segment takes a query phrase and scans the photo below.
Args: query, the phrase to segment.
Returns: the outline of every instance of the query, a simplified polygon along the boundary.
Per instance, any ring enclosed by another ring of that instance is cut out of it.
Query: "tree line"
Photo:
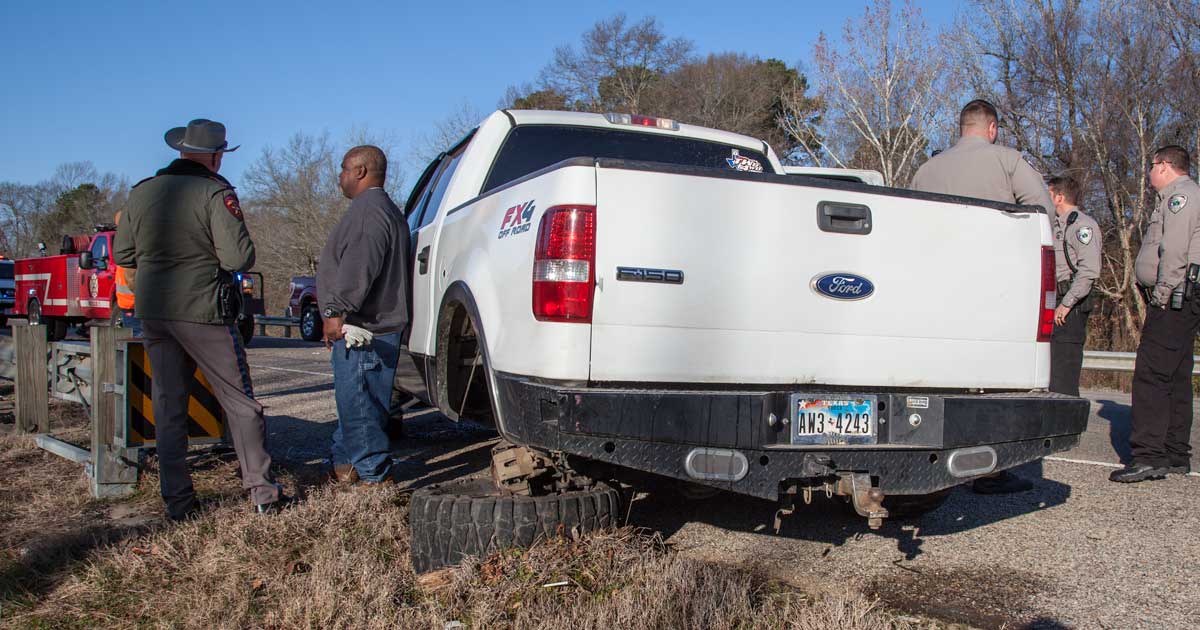
[[[873,0],[837,32],[822,33],[801,63],[759,56],[752,51],[699,52],[692,40],[669,33],[655,17],[633,20],[621,14],[599,21],[574,41],[549,51],[548,62],[536,77],[519,78],[499,99],[499,107],[644,114],[742,133],[767,140],[787,163],[878,170],[888,186],[907,186],[916,169],[935,152],[955,142],[958,108],[974,97],[994,102],[1001,114],[1001,141],[1020,150],[1045,175],[1071,175],[1084,185],[1083,205],[1104,229],[1104,267],[1097,289],[1103,298],[1091,321],[1089,347],[1126,350],[1135,346],[1145,306],[1134,289],[1133,262],[1155,198],[1144,175],[1152,151],[1172,142],[1200,154],[1200,4],[1181,0],[970,0],[951,24],[930,29],[917,3]],[[335,186],[340,157],[347,147],[373,137],[386,149],[397,146],[362,130],[338,143],[323,135],[299,133],[281,147],[264,149],[240,182],[248,220],[259,245],[259,270],[266,274],[271,312],[281,309],[290,275],[313,274],[325,236],[347,205]],[[110,176],[77,179],[79,165],[64,165],[51,181],[39,185],[0,184],[0,248],[10,255],[28,255],[30,245],[55,230],[78,227],[119,207],[128,186]],[[402,164],[411,161],[418,168],[475,126],[484,115],[465,103],[414,140],[409,156],[388,151],[394,166],[388,185],[398,203],[404,196]]]

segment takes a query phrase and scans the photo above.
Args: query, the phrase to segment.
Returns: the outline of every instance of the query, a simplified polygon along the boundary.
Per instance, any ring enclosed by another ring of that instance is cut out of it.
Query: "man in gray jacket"
[[[324,340],[332,354],[338,422],[331,449],[334,479],[352,483],[360,479],[370,483],[391,482],[391,457],[386,427],[402,332],[409,322],[409,230],[402,212],[383,189],[387,166],[386,155],[375,146],[357,146],[345,154],[338,183],[345,197],[353,199],[349,209],[330,235],[320,257],[317,279],[318,295],[324,321]]]

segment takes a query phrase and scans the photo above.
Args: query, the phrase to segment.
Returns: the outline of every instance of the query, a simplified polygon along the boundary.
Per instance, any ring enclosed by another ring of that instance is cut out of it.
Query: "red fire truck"
[[[121,316],[115,306],[115,286],[114,275],[116,266],[111,257],[111,243],[115,227],[110,225],[98,225],[93,236],[64,236],[59,255],[16,260],[14,271],[16,291],[12,315],[27,317],[30,323],[46,324],[49,340],[56,341],[65,337],[69,326],[83,323],[91,319],[115,320]]]
[[[16,260],[14,272],[16,293],[11,315],[28,318],[29,322],[47,324],[47,335],[52,342],[65,338],[70,326],[96,320],[121,321],[121,314],[115,302],[115,272],[117,265],[112,259],[111,244],[116,231],[114,225],[98,225],[93,236],[64,236],[59,255]],[[245,315],[238,323],[244,342],[248,344],[253,335],[254,315],[264,313],[261,273],[242,273],[236,277],[242,288],[242,311]]]

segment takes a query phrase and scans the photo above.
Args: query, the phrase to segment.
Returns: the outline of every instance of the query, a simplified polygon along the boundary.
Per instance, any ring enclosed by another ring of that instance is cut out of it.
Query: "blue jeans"
[[[335,397],[338,414],[338,422],[332,439],[331,456],[334,465],[353,464],[360,478],[366,481],[380,481],[391,474],[391,461],[389,440],[385,430],[399,353],[400,333],[374,335],[371,347],[348,348],[344,339],[334,342],[331,359],[335,381]]]

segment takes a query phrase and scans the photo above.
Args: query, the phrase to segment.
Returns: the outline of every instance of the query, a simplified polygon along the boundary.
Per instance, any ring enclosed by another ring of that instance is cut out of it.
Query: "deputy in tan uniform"
[[[960,138],[955,145],[933,156],[919,168],[911,184],[912,189],[930,192],[971,197],[999,202],[1041,206],[1048,214],[1054,208],[1041,175],[1025,161],[1020,152],[1008,147],[996,145],[999,118],[995,107],[983,100],[974,100],[967,104],[960,113]]]
[[[232,273],[249,270],[255,262],[255,252],[234,187],[218,174],[224,153],[229,151],[224,124],[199,118],[165,133],[166,144],[180,152],[180,158],[133,187],[115,237],[114,258],[118,266],[137,270],[136,316],[141,320],[146,349],[153,371],[152,388],[161,492],[171,520],[189,519],[198,509],[187,461],[189,384],[197,365],[203,371],[226,415],[228,429],[240,462],[242,482],[259,513],[274,513],[287,501],[270,476],[271,459],[265,448],[265,424],[262,406],[255,400],[244,348],[234,323],[238,287],[233,285]]]
[[[1051,338],[1051,371],[1049,391],[1075,396],[1079,396],[1079,383],[1088,318],[1093,307],[1092,289],[1100,273],[1102,238],[1098,222],[1078,208],[1080,184],[1070,177],[1054,177],[1049,180],[1048,185],[1055,211],[1052,217],[1056,262],[1057,305],[1055,313],[1055,325]]]
[[[1165,146],[1154,153],[1149,173],[1150,184],[1158,191],[1157,204],[1150,218],[1135,265],[1137,283],[1149,306],[1136,356],[1132,395],[1131,461],[1124,469],[1112,472],[1110,480],[1125,483],[1164,478],[1168,473],[1183,474],[1190,472],[1190,434],[1193,417],[1192,399],[1193,343],[1200,324],[1200,287],[1193,286],[1200,271],[1200,186],[1189,177],[1191,162],[1188,152],[1180,146]]]
[[[1051,213],[1054,207],[1040,174],[1027,163],[1017,150],[994,144],[998,136],[999,117],[996,108],[986,101],[977,99],[968,103],[960,112],[960,138],[954,146],[934,155],[919,168],[910,187],[922,191],[963,196],[1005,203],[1036,205]],[[1025,491],[1033,488],[1032,482],[1005,471],[975,480],[971,488],[979,494],[1005,494]]]

